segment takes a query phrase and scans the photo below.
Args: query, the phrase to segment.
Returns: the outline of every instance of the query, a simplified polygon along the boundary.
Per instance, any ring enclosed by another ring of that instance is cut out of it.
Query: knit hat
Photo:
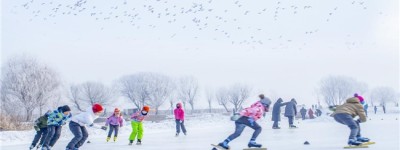
[[[149,106],[145,106],[141,109],[147,112],[149,112],[150,108]]]
[[[71,111],[70,107],[67,105],[65,105],[61,107],[62,112],[64,112]]]
[[[115,108],[114,111],[114,113],[117,112],[119,113],[121,111],[117,108]]]
[[[264,105],[264,106],[269,107],[271,103],[271,100],[269,98],[265,97],[259,101]]]
[[[354,97],[355,97],[359,99],[360,103],[364,103],[364,98],[356,93],[355,92]]]
[[[259,97],[260,99],[264,99],[265,95],[264,97],[264,94],[260,94]]]
[[[97,103],[93,105],[92,108],[93,112],[95,113],[103,111],[103,106],[99,104],[97,104]]]

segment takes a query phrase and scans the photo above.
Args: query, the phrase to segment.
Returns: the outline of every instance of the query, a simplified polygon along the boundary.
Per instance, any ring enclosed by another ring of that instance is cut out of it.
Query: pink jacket
[[[261,118],[263,115],[265,111],[264,105],[262,105],[262,103],[258,101],[258,102],[255,103],[250,106],[251,107],[246,108],[240,112],[240,115],[243,116],[250,117],[248,118],[253,118],[255,121]]]
[[[176,108],[174,111],[175,119],[178,120],[184,120],[184,110],[181,108]]]
[[[145,118],[147,116],[143,115],[142,115],[141,111],[139,111],[135,113],[131,116],[131,119],[134,119],[132,121],[138,122],[142,122]]]

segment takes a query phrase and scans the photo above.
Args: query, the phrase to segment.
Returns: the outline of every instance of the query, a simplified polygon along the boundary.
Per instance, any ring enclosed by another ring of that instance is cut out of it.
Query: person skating
[[[149,106],[145,106],[141,109],[143,110],[138,111],[131,116],[132,122],[131,120],[132,129],[132,133],[130,134],[129,141],[129,145],[133,145],[132,144],[136,137],[137,137],[137,145],[141,145],[142,144],[143,132],[143,123],[142,123],[145,118],[150,110],[150,108]]]
[[[361,136],[360,122],[361,123],[366,122],[366,115],[362,105],[361,105],[360,101],[361,100],[356,97],[352,97],[352,98],[347,99],[345,103],[342,105],[336,106],[336,110],[335,111],[332,115],[337,122],[348,126],[350,129],[350,134],[348,140],[348,145],[357,146],[361,145],[363,142],[367,142],[371,141],[367,138]],[[353,119],[357,116],[360,118],[356,120]]]
[[[187,131],[184,124],[184,118],[185,114],[183,108],[182,110],[182,105],[183,104],[179,103],[176,105],[176,109],[174,111],[175,120],[176,124],[176,132],[175,136],[178,136],[180,133],[180,129],[182,129],[182,133],[183,132],[185,136],[187,132]]]
[[[49,150],[55,145],[61,134],[61,132],[62,126],[66,124],[66,122],[72,115],[70,112],[71,110],[69,106],[68,105],[64,105],[59,107],[48,115],[47,126],[47,135],[43,143],[42,150]]]
[[[305,120],[306,119],[306,115],[307,111],[303,106],[301,110],[300,108],[300,113],[302,117],[302,120]]]
[[[106,140],[108,143],[111,138],[112,134],[114,131],[114,136],[113,141],[116,142],[118,135],[119,128],[123,126],[124,122],[124,120],[119,109],[115,107],[113,115],[107,118],[105,126],[107,126],[109,127],[109,131],[108,135],[106,139]]]
[[[36,120],[35,119],[34,129],[36,130],[36,134],[34,138],[30,147],[30,150],[34,149],[36,147],[38,149],[43,145],[45,137],[46,137],[47,133],[47,123],[48,117],[51,112],[50,109],[49,111],[44,114],[44,115],[40,117]],[[38,142],[40,143],[38,144],[37,144]],[[38,141],[40,140],[40,142]]]
[[[319,117],[323,114],[322,113],[321,109],[317,108],[319,109],[316,109],[317,117]]]
[[[228,149],[229,149],[228,143],[240,136],[246,126],[251,128],[255,130],[248,144],[248,147],[262,147],[262,145],[257,143],[256,144],[256,139],[263,129],[261,127],[256,121],[261,118],[264,113],[264,112],[268,112],[269,107],[271,103],[270,99],[261,94],[260,96],[259,94],[260,100],[250,106],[250,107],[246,108],[240,112],[240,116],[242,116],[237,120],[235,122],[235,132],[232,134],[222,142],[217,145],[223,148]]]
[[[294,119],[297,115],[297,106],[296,108],[297,103],[295,99],[293,98],[292,97],[291,101],[286,104],[285,111],[285,117],[287,117],[289,122],[289,127],[292,128],[296,128],[296,126],[292,124]]]
[[[279,125],[278,124],[280,120],[281,111],[281,107],[286,105],[287,104],[282,102],[284,101],[280,98],[274,103],[272,113],[272,121],[274,121],[272,128],[275,129],[280,129]]]
[[[308,110],[308,114],[310,119],[314,119],[314,112],[311,108]]]
[[[84,144],[88,137],[89,136],[87,131],[86,126],[97,128],[105,130],[108,128],[104,126],[101,126],[103,127],[94,124],[94,120],[98,118],[103,112],[104,109],[102,105],[98,104],[95,104],[90,107],[87,108],[86,111],[79,114],[71,118],[69,125],[70,130],[74,136],[68,144],[66,148],[66,150],[77,150]]]

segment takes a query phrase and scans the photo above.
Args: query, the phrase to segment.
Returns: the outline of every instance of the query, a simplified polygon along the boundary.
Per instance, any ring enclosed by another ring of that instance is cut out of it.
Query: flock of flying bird
[[[16,7],[22,7],[33,15],[30,20],[40,20],[49,21],[54,18],[61,16],[74,16],[78,17],[82,15],[89,16],[97,21],[112,21],[127,24],[135,29],[148,28],[156,28],[171,24],[176,29],[168,29],[173,32],[177,31],[167,38],[174,38],[182,32],[176,30],[182,30],[187,33],[193,33],[193,38],[198,39],[200,35],[199,32],[214,32],[212,35],[204,38],[216,40],[227,40],[230,44],[249,45],[262,45],[269,41],[276,40],[280,40],[282,45],[288,44],[294,40],[287,37],[281,34],[273,37],[265,30],[270,26],[266,23],[262,26],[240,25],[249,18],[257,17],[261,20],[269,19],[267,23],[279,22],[281,14],[289,15],[287,14],[295,15],[313,9],[313,6],[307,5],[289,5],[282,1],[268,2],[272,5],[256,10],[253,8],[246,8],[249,2],[236,0],[230,1],[224,1],[227,7],[222,7],[214,8],[216,2],[209,0],[189,2],[185,1],[155,0],[142,0],[140,4],[136,1],[121,0],[111,1],[90,1],[86,0],[64,1],[49,0],[45,1],[30,0]],[[330,22],[331,18],[340,7],[334,5],[327,15],[326,20],[321,20],[321,22]],[[365,2],[360,0],[356,1],[349,1],[348,4],[357,6],[366,9]],[[309,35],[317,33],[320,29],[317,28],[306,31],[300,31],[300,34]]]

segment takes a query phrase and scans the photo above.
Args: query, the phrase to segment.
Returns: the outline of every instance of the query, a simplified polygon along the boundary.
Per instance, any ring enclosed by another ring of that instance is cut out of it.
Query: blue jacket
[[[47,122],[47,125],[61,126],[65,124],[68,119],[72,117],[72,116],[71,112],[68,116],[64,115],[64,114],[60,109],[59,107],[57,110],[55,110],[49,114]]]
[[[307,111],[305,108],[302,108],[300,111],[301,115],[306,115]]]
[[[280,121],[280,119],[281,107],[287,104],[288,103],[282,103],[283,101],[280,97],[274,105],[273,104],[272,117],[272,121]]]
[[[292,100],[286,104],[285,111],[285,116],[287,117],[291,117],[291,116],[295,117],[297,114],[297,106],[296,108],[297,103],[294,98],[293,100],[292,98]]]

